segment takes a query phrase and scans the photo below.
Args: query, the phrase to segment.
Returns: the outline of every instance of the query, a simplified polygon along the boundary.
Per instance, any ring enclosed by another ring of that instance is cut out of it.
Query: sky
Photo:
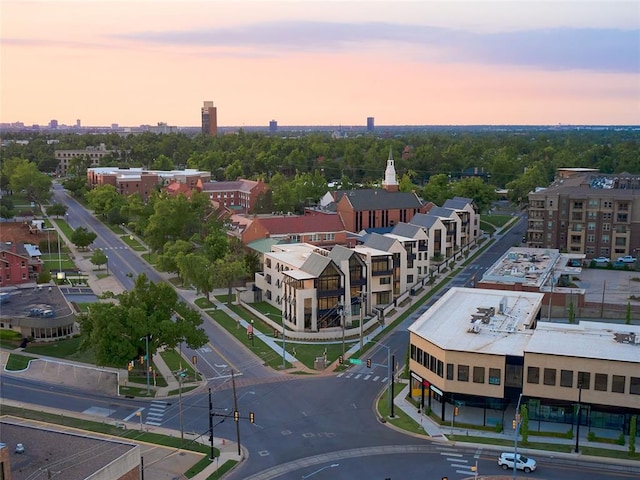
[[[55,1],[1,0],[0,7],[0,121],[46,125],[53,119],[70,126],[80,119],[83,126],[135,126],[163,122],[177,126],[198,126],[203,101],[213,101],[217,109],[219,126],[265,126],[273,119],[280,125],[366,125],[366,117],[375,117],[375,125],[640,125],[640,1],[571,0],[567,1],[481,0],[402,1],[336,0],[107,0]]]

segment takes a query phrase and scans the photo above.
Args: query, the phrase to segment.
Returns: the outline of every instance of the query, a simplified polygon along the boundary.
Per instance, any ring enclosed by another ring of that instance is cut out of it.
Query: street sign
[[[349,360],[350,365],[351,364],[359,365],[362,364],[362,360],[361,359],[351,358]]]

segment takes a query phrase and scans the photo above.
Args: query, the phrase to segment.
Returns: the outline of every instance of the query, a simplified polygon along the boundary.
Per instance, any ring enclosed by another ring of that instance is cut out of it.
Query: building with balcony
[[[457,215],[460,219],[460,246],[464,248],[478,238],[480,234],[480,216],[472,199],[461,197],[455,197],[445,201],[442,208],[454,210]]]
[[[569,423],[573,421],[573,408],[581,388],[583,406],[588,413],[580,420],[587,425],[628,429],[630,415],[640,413],[640,326],[591,322],[564,324],[540,322],[544,294],[535,292],[487,290],[453,287],[410,326],[410,363],[412,396],[444,420],[450,420],[454,405],[485,409],[485,425],[489,417],[504,425],[501,414],[509,403],[515,404],[522,393],[523,403],[529,405],[529,419]]]
[[[584,253],[589,258],[601,256],[615,258],[627,255],[637,256],[640,252],[640,176],[626,173],[611,175],[598,174],[591,171],[560,175],[549,187],[532,192],[528,195],[528,224],[526,242],[528,246],[543,248],[554,248],[571,253]]]

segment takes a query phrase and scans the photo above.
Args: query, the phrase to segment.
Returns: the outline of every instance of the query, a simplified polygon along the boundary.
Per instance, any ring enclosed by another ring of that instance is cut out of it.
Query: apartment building
[[[526,239],[527,245],[540,248],[554,248],[571,253],[584,253],[589,258],[604,256],[614,259],[620,256],[630,255],[637,256],[640,252],[640,176],[626,173],[611,175],[598,174],[591,171],[566,173],[564,168],[562,173],[549,187],[532,192],[528,195],[528,226]]]
[[[465,247],[478,238],[480,233],[480,216],[477,209],[472,199],[463,197],[455,197],[451,199],[447,199],[443,205],[444,209],[454,210],[460,221],[460,246]]]
[[[115,157],[119,157],[121,152],[117,150],[111,150],[107,149],[105,143],[95,146],[89,146],[84,149],[58,150],[54,150],[54,156],[58,163],[55,174],[59,177],[66,177],[73,170],[74,162],[81,160],[86,163],[83,167],[87,168],[99,166],[103,158],[107,156]]]
[[[581,394],[584,411],[581,421],[585,424],[607,428],[627,428],[630,415],[640,413],[640,326],[591,322],[568,324],[540,322],[544,294],[532,292],[514,292],[453,287],[410,326],[410,363],[412,394],[424,406],[435,407],[434,399],[440,402],[439,409],[433,411],[444,420],[450,419],[454,404],[482,408],[491,415],[515,403],[522,393],[524,403],[529,406],[529,418],[564,423],[573,423],[573,406]]]

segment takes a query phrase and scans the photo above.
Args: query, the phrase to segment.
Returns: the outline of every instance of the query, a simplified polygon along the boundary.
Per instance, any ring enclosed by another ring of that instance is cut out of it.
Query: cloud
[[[419,59],[434,58],[451,63],[473,62],[482,64],[527,66],[553,70],[584,70],[606,72],[640,73],[640,30],[581,28],[559,28],[490,33],[473,32],[439,27],[372,22],[354,23],[303,21],[280,21],[231,27],[177,31],[145,32],[113,36],[120,39],[176,46],[191,46],[221,48],[253,49],[262,56],[266,54],[278,55],[288,52],[326,53],[356,51],[382,43],[403,49],[397,52]]]

